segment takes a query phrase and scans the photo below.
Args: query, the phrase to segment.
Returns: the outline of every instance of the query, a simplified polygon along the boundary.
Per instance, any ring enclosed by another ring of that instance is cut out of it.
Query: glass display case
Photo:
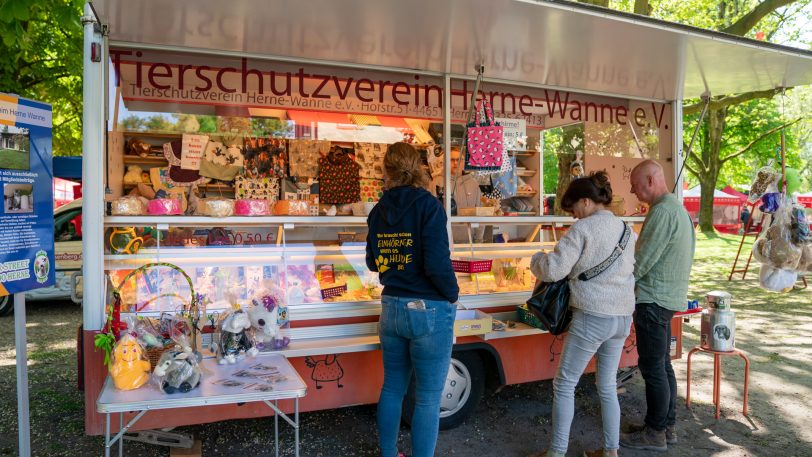
[[[339,226],[327,221],[300,221],[254,226],[211,227],[184,224],[181,220],[164,224],[145,224],[125,230],[111,224],[134,222],[133,218],[109,217],[105,266],[110,288],[121,291],[122,312],[153,316],[176,311],[190,298],[189,287],[174,270],[158,266],[126,283],[121,282],[127,274],[142,265],[167,263],[179,267],[189,276],[195,292],[207,297],[209,313],[222,311],[236,304],[246,306],[255,295],[263,290],[278,287],[284,290],[292,318],[304,320],[367,312],[378,308],[382,289],[377,273],[369,270],[365,262],[366,225],[360,221],[342,221]],[[522,303],[533,287],[535,279],[530,271],[531,256],[540,250],[552,248],[552,242],[542,242],[539,223],[507,224],[454,223],[451,230],[467,239],[452,243],[451,256],[461,292],[461,303],[476,306],[500,305],[507,302]],[[470,299],[487,293],[490,301],[484,304]],[[475,232],[488,237],[487,242],[473,242]],[[122,245],[141,245],[127,252],[120,251]],[[206,245],[212,241],[212,232],[223,239],[214,240],[220,245]]]

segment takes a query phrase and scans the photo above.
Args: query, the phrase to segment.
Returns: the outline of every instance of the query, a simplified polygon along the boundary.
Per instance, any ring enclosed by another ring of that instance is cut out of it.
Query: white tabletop
[[[277,354],[269,354],[256,357],[244,359],[233,365],[218,365],[216,359],[212,358],[205,359],[201,362],[202,378],[199,385],[189,392],[168,394],[161,392],[154,379],[138,389],[127,391],[122,391],[115,388],[109,375],[97,401],[97,412],[102,413],[110,413],[229,404],[298,398],[305,396],[307,388],[305,382],[285,357]],[[267,391],[254,390],[249,384],[265,384],[253,378],[236,378],[232,375],[239,370],[246,370],[258,364],[276,367],[280,375],[286,378],[271,384],[273,390]],[[244,384],[240,386],[229,386],[215,383],[216,380],[236,379]]]

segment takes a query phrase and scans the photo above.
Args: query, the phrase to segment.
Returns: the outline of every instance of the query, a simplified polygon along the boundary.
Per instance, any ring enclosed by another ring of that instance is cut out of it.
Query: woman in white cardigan
[[[571,290],[570,305],[573,311],[573,317],[564,346],[558,370],[553,382],[554,390],[553,417],[553,439],[549,450],[536,456],[564,457],[568,448],[569,432],[574,412],[574,390],[589,361],[597,354],[597,384],[601,405],[604,440],[603,450],[584,452],[585,457],[616,457],[619,443],[620,410],[616,392],[616,375],[624,343],[629,334],[635,302],[634,287],[634,235],[627,243],[621,254],[605,271],[587,281],[578,280],[577,275],[600,264],[609,258],[627,228],[626,224],[605,208],[612,200],[612,191],[606,172],[596,172],[587,177],[574,180],[562,197],[562,208],[574,215],[578,220],[558,243],[552,253],[536,253],[531,260],[531,270],[540,281],[550,282],[569,277]]]

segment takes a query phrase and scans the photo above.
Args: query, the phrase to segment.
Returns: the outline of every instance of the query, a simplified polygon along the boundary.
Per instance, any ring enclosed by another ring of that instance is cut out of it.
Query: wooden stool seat
[[[744,388],[744,396],[742,413],[747,417],[748,409],[749,373],[750,361],[743,351],[736,349],[728,352],[716,351],[697,346],[688,352],[687,363],[687,382],[686,405],[690,410],[691,406],[690,394],[691,388],[691,358],[694,353],[699,352],[708,353],[714,355],[713,401],[716,407],[715,416],[717,420],[720,418],[720,385],[722,373],[721,372],[721,356],[739,356],[745,361]]]

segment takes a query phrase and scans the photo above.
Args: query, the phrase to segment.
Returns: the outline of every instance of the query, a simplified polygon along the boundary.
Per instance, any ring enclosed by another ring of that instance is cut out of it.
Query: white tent
[[[727,202],[727,198],[738,204],[740,201],[739,197],[729,194],[717,189],[714,189],[714,201],[718,200]],[[701,196],[701,186],[696,186],[684,192],[683,193],[683,198],[688,199],[699,199]]]

